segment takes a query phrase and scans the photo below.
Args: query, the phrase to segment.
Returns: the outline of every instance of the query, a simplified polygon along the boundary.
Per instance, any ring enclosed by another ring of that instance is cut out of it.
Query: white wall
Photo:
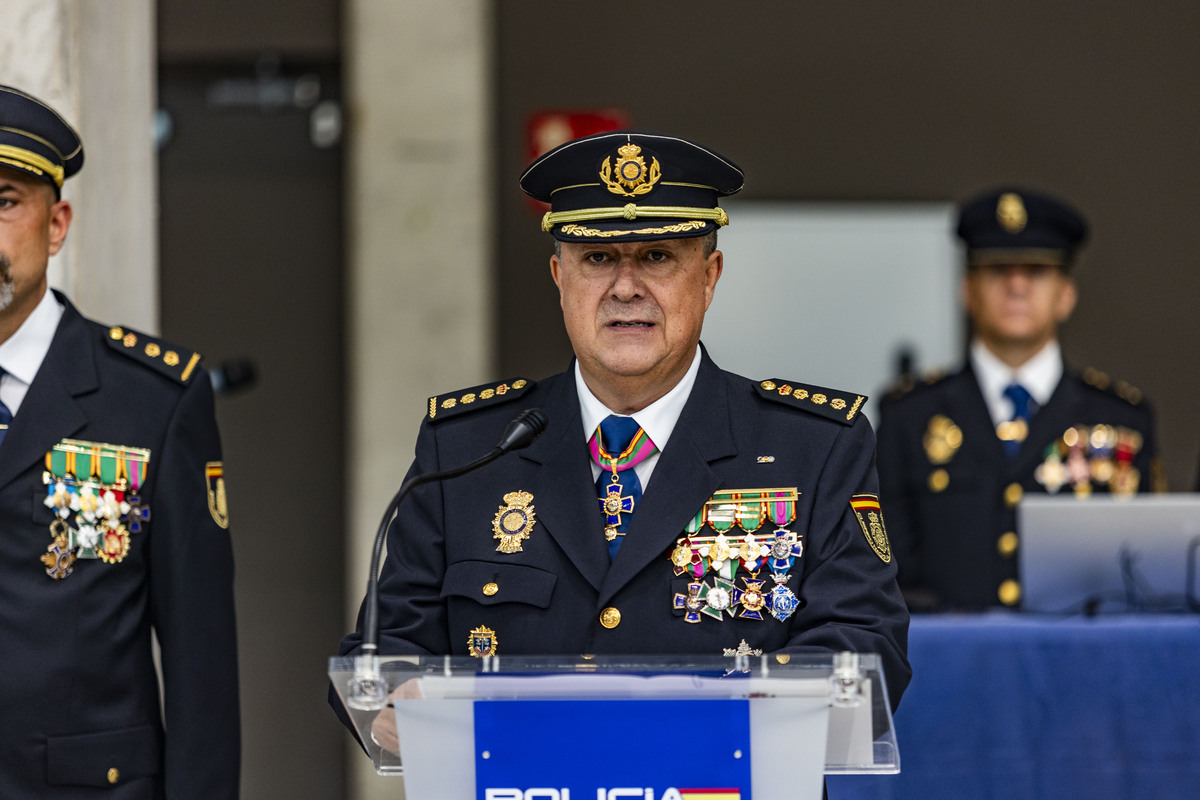
[[[720,366],[755,379],[782,378],[871,396],[863,411],[870,418],[881,390],[895,378],[896,354],[901,346],[912,349],[918,369],[952,365],[961,358],[963,330],[958,291],[961,263],[953,235],[954,207],[949,204],[823,204],[732,201],[725,204],[731,223],[719,233],[719,247],[725,255],[724,272],[705,322],[703,340]]]

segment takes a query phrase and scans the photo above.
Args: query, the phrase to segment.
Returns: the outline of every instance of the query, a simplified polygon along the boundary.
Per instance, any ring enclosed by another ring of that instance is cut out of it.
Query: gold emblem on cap
[[[923,444],[929,461],[933,464],[944,464],[949,462],[961,446],[963,441],[962,431],[953,421],[944,415],[939,414],[932,417],[929,422],[923,440]]]
[[[997,220],[1003,229],[1010,234],[1016,234],[1022,231],[1027,223],[1027,213],[1021,197],[1015,193],[1004,193],[998,198],[996,213]]]
[[[641,154],[641,148],[630,141],[618,148],[619,155],[614,168],[610,157],[606,157],[599,172],[599,176],[611,193],[628,197],[636,197],[650,192],[661,178],[661,168],[656,158],[652,158],[649,168]]]
[[[607,607],[602,612],[600,616],[600,623],[607,629],[612,629],[618,626],[621,620],[621,613],[616,607]]]
[[[532,494],[524,491],[506,493],[503,498],[506,504],[500,507],[493,520],[494,539],[500,539],[500,544],[496,547],[497,551],[510,554],[523,551],[521,542],[528,538],[536,520]]]

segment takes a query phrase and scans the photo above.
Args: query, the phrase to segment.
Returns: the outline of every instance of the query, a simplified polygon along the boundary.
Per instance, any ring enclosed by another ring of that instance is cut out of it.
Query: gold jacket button
[[[997,541],[997,549],[1000,555],[1006,558],[1011,558],[1016,552],[1018,548],[1018,537],[1015,532],[1009,531],[1000,536]]]
[[[499,590],[498,583],[490,582],[483,586],[482,591],[483,594],[490,597],[496,594]]]
[[[1020,586],[1018,582],[1010,579],[1005,581],[999,586],[997,594],[1000,601],[1007,606],[1014,606],[1019,602],[1021,594]]]
[[[612,629],[618,626],[621,620],[621,613],[616,607],[608,607],[603,610],[600,616],[600,621],[603,627],[608,629]]]
[[[120,776],[118,768],[113,767],[108,770],[107,775],[107,779],[110,784],[116,784],[118,781]]]
[[[946,489],[949,482],[948,472],[944,469],[937,469],[930,474],[928,480],[928,485],[931,491],[937,493]]]
[[[1015,508],[1023,496],[1023,489],[1020,484],[1015,482],[1008,485],[1004,492],[1004,500],[1008,508]]]
[[[785,653],[776,654],[776,659],[779,664],[785,664],[789,663],[790,659],[790,654]]]

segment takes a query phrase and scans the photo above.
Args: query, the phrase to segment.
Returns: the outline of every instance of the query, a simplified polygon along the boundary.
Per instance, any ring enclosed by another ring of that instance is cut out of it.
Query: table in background
[[[982,615],[914,616],[910,630],[909,655],[915,674],[895,718],[902,770],[898,776],[831,777],[828,782],[830,800],[934,800],[938,798],[1069,799],[1143,798],[1193,800],[1200,797],[1200,616],[1137,615],[1087,618],[1049,618],[996,612]]]

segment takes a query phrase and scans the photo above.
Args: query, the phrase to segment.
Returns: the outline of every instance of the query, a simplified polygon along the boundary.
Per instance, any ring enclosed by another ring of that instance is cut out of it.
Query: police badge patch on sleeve
[[[876,495],[867,494],[853,495],[849,503],[861,527],[866,539],[877,556],[885,563],[891,563],[891,554],[879,500]]]

